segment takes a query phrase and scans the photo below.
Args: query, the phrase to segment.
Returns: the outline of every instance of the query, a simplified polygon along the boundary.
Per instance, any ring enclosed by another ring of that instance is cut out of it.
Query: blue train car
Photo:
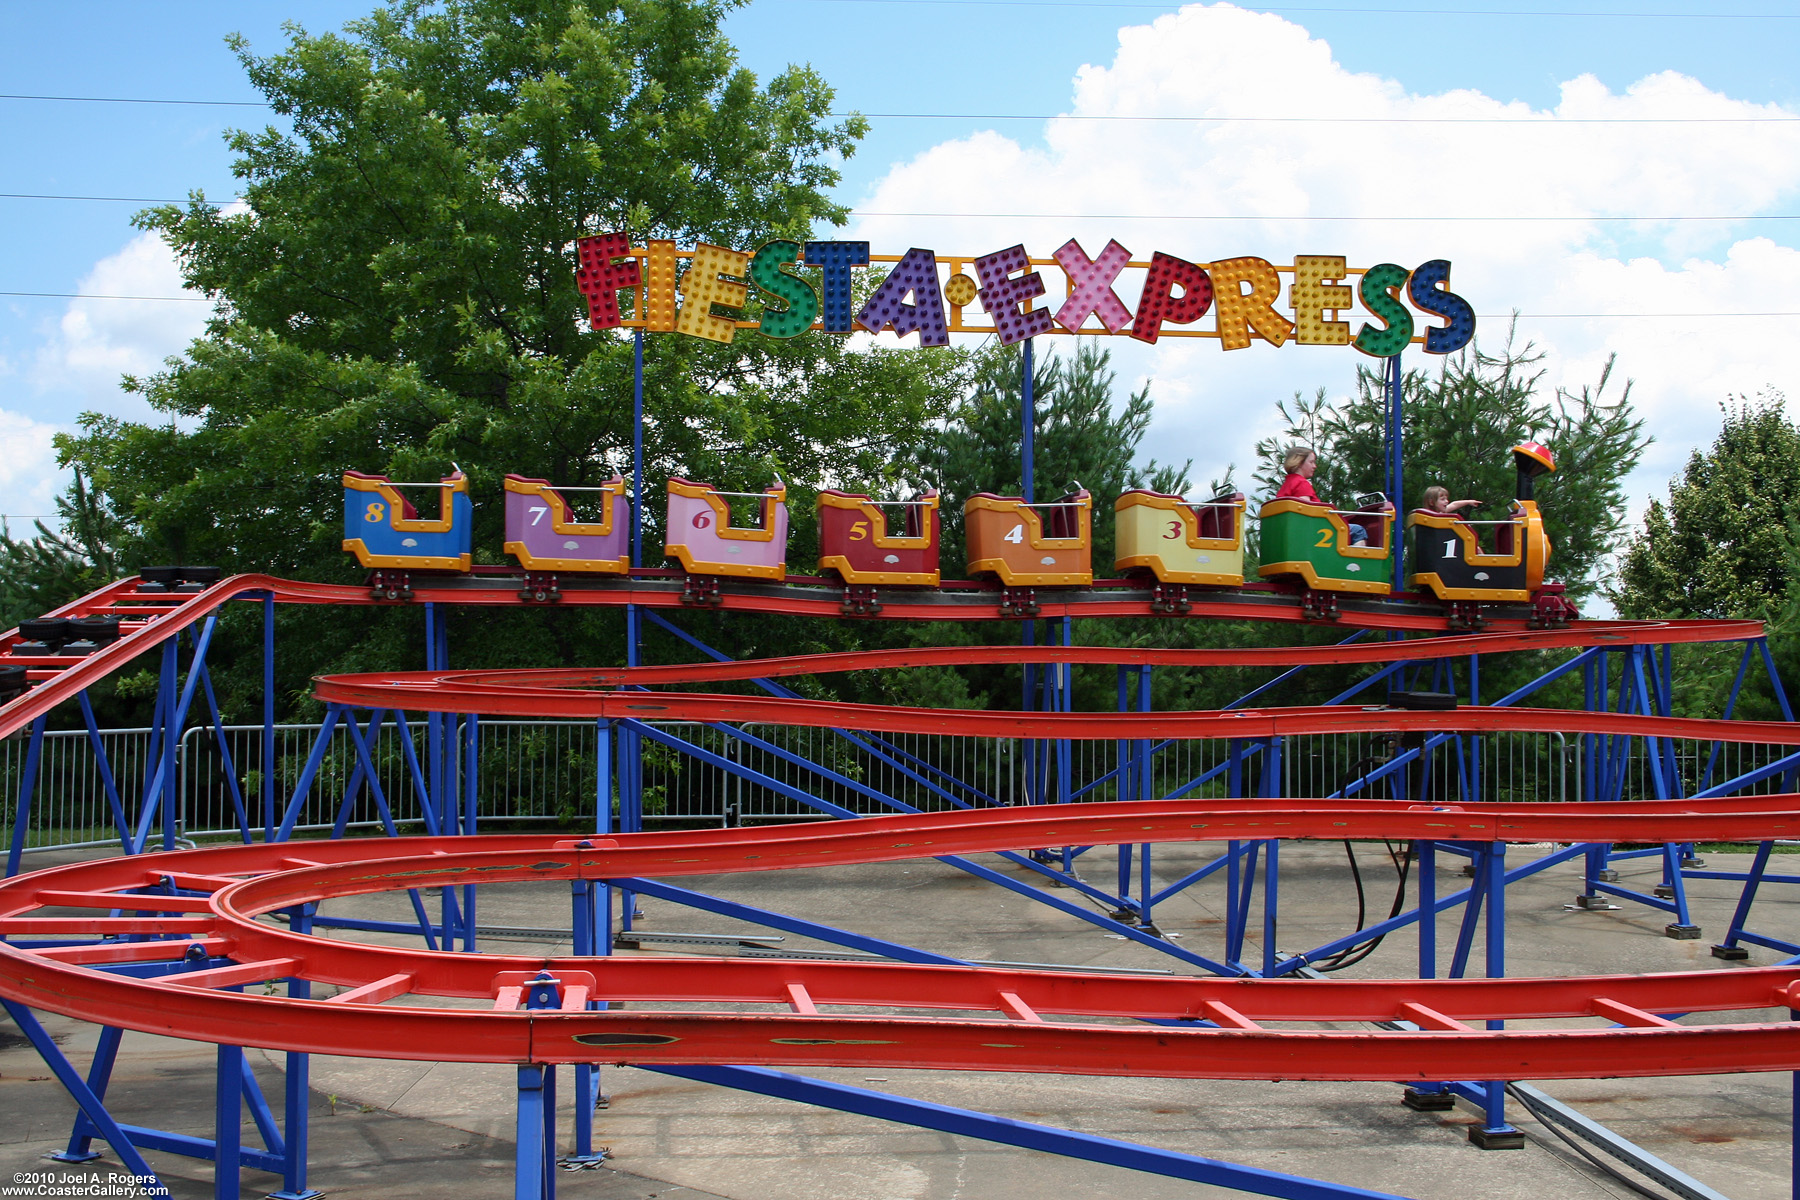
[[[436,483],[394,483],[385,476],[346,470],[344,477],[344,550],[353,553],[364,568],[468,571],[471,564],[471,503],[466,476],[458,469]],[[436,519],[422,519],[400,489],[436,488],[439,493],[439,511]]]

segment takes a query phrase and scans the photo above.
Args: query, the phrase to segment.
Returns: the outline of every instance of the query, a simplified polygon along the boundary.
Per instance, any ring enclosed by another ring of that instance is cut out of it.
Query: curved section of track
[[[838,655],[765,660],[763,675],[959,662],[1161,662],[1190,665],[1276,665],[1371,662],[1524,649],[1729,641],[1762,636],[1763,626],[1755,621],[1576,622],[1564,630],[1531,630],[1527,613],[1495,612],[1492,633],[1432,638],[1426,650],[1423,641],[1257,651],[1155,651],[987,647],[886,652],[886,662],[866,657],[858,667],[837,666]],[[135,579],[121,580],[57,610],[51,616],[121,615],[121,639],[87,657],[19,656],[12,649],[19,641],[16,629],[0,636],[0,653],[8,664],[26,666],[34,687],[0,707],[0,738],[10,734],[233,600],[268,596],[283,604],[363,605],[396,603],[376,600],[367,587],[303,582],[250,573],[225,579],[197,594],[140,593]],[[783,584],[725,581],[724,608],[733,611],[842,618],[837,592],[822,580],[798,580]],[[566,584],[561,604],[681,608],[683,581],[678,572],[646,571],[618,581],[574,581]],[[1337,627],[1442,634],[1449,628],[1443,607],[1417,596],[1361,601],[1349,599]],[[880,619],[935,620],[998,620],[993,589],[952,586],[888,602]],[[1294,622],[1304,619],[1296,596],[1251,584],[1240,590],[1199,593],[1189,617]],[[517,575],[420,577],[413,601],[478,606],[522,606]],[[1149,616],[1149,588],[1121,585],[1044,593],[1042,616]],[[744,666],[707,666],[711,674],[682,674],[681,680],[744,678]],[[635,682],[670,682],[662,668],[641,668],[648,673]]]
[[[1778,836],[1800,828],[1800,795],[1647,804],[1418,807],[1399,802],[1298,800],[1087,804],[867,818],[843,823],[599,838],[477,837],[251,845],[147,855],[42,870],[0,884],[0,935],[37,941],[100,939],[63,947],[0,945],[0,996],[86,1020],[198,1040],[368,1057],[466,1061],[906,1067],[1245,1079],[1381,1079],[1602,1077],[1800,1069],[1800,1025],[1781,1018],[1800,1003],[1800,967],[1566,979],[1299,982],[1101,975],[901,964],[669,958],[554,958],[436,953],[317,939],[274,924],[268,915],[299,904],[415,887],[526,881],[684,876],[870,862],[1036,845],[1282,837],[1488,840],[1679,840]],[[349,989],[329,999],[307,1000],[223,990],[297,977]],[[521,1010],[518,996],[541,971],[559,981],[561,1009]],[[200,968],[145,981],[110,973],[105,966],[194,961]],[[1733,1013],[1723,1023],[1675,1025],[1657,1013]],[[1490,1031],[1479,1026],[1494,1019],[1564,1022],[1562,1027]],[[1329,1026],[1410,1021],[1417,1032]],[[589,999],[630,1004],[626,1010],[588,1011]],[[1214,1027],[1144,1025],[1164,1020],[1207,1021]],[[1742,1021],[1743,1012],[1773,1008],[1770,1019]]]
[[[1406,710],[1379,704],[1137,713],[1086,712],[1062,713],[913,708],[772,697],[627,690],[592,690],[600,677],[631,679],[632,671],[572,669],[564,671],[403,672],[318,677],[314,695],[327,702],[360,707],[515,716],[766,723],[875,732],[924,733],[974,737],[1109,740],[1137,738],[1258,739],[1305,733],[1389,732],[1561,732],[1800,745],[1800,723],[1696,719],[1519,707],[1467,706],[1449,710]],[[1156,662],[1180,651],[1135,651],[1131,661]],[[1087,661],[1117,661],[1116,652],[1102,652]],[[1029,648],[1002,647],[1010,656]],[[753,669],[761,664],[726,664]],[[662,679],[683,673],[672,669]]]

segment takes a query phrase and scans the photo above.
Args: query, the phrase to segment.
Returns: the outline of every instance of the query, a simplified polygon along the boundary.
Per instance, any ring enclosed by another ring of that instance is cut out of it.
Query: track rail
[[[899,1067],[1247,1079],[1580,1078],[1800,1069],[1800,1025],[1779,1018],[1800,1003],[1800,966],[1576,979],[1279,981],[1123,976],[894,964],[651,957],[568,958],[440,953],[322,940],[269,923],[268,915],[299,904],[423,886],[709,874],[873,862],[1040,844],[1355,837],[1480,841],[1743,838],[1800,825],[1800,795],[1593,806],[1488,804],[1469,812],[1378,801],[1302,800],[1114,803],[877,817],[832,824],[576,839],[528,836],[285,843],[151,854],[41,870],[0,884],[0,936],[69,945],[0,945],[0,996],[77,1018],[173,1036],[278,1049],[422,1060]],[[320,1001],[223,990],[298,977],[347,989]],[[557,981],[560,1008],[522,1010],[519,997],[544,972]],[[147,980],[112,973],[119,964],[175,964],[199,958],[198,968]],[[1659,1013],[1730,1013],[1722,1022],[1677,1025]],[[1558,1021],[1564,1027],[1485,1030],[1486,1020]],[[668,1004],[752,1006],[767,1011],[669,1010]],[[1408,1021],[1417,1031],[1330,1027]],[[1143,1025],[1140,1021],[1208,1021],[1214,1027]],[[1744,1021],[1741,1015],[1766,1008],[1774,1019]],[[594,1012],[594,1000],[632,1007]]]
[[[684,674],[657,667],[635,682],[688,681],[960,662],[1152,662],[1195,666],[1378,662],[1524,649],[1729,641],[1762,636],[1763,625],[1755,621],[1577,622],[1562,630],[1531,630],[1525,611],[1509,617],[1501,607],[1492,622],[1493,633],[1357,646],[1235,651],[1102,651],[1081,647],[990,647],[896,651],[854,666],[840,665],[843,655],[767,659],[761,672],[730,664]],[[19,656],[17,629],[0,636],[0,664],[26,666],[32,688],[0,707],[0,738],[10,734],[233,600],[269,596],[284,604],[371,605],[396,603],[374,599],[366,587],[294,581],[256,573],[230,577],[194,594],[140,593],[135,578],[119,581],[54,611],[48,616],[120,615],[121,639],[87,657]],[[725,610],[841,618],[836,592],[820,580],[771,585],[725,580],[721,594]],[[614,583],[575,581],[564,591],[564,605],[639,605],[662,608],[683,607],[681,573],[656,571]],[[1402,598],[1347,602],[1337,627],[1439,634],[1449,631],[1443,608],[1426,599]],[[953,586],[888,603],[880,619],[995,620],[997,590]],[[1189,616],[1291,622],[1304,620],[1296,597],[1259,584],[1203,595]],[[1045,594],[1041,616],[1149,616],[1149,589],[1123,584]],[[477,574],[421,580],[413,601],[466,605],[526,606],[517,595],[522,576]],[[616,682],[597,674],[593,683]]]
[[[1056,713],[882,706],[778,697],[592,689],[598,676],[632,679],[632,671],[562,670],[372,673],[318,677],[314,694],[323,701],[353,706],[513,716],[764,723],[877,732],[925,733],[974,737],[1109,740],[1137,738],[1260,739],[1294,734],[1362,732],[1560,732],[1800,745],[1800,723],[1681,718],[1537,708],[1469,706],[1443,711],[1407,710],[1379,704],[1137,713],[1090,712]],[[1436,641],[1400,643],[1418,657],[1438,657]],[[1131,651],[1131,661],[1157,662],[1184,651]],[[1019,661],[1021,647],[1000,647],[993,661]],[[1117,662],[1121,652],[1102,649],[1084,660]],[[1061,661],[1070,648],[1052,648],[1050,661]],[[728,664],[734,669],[754,669],[748,664]]]

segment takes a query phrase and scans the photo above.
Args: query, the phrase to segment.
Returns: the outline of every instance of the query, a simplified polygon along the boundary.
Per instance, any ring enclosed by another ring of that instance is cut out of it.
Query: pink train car
[[[710,485],[672,477],[667,484],[668,503],[664,552],[691,574],[743,577],[781,581],[786,576],[785,558],[788,529],[785,483],[778,479],[762,493],[722,493]],[[752,526],[731,525],[730,497],[754,497],[762,500]]]

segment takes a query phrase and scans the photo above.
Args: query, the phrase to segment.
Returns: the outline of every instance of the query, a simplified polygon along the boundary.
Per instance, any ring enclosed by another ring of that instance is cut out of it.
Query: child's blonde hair
[[[1309,457],[1313,456],[1315,452],[1311,448],[1299,445],[1294,445],[1289,447],[1284,456],[1283,461],[1284,470],[1289,474],[1297,473]]]
[[[1423,508],[1434,511],[1442,511],[1447,508],[1448,500],[1448,493],[1446,487],[1434,485],[1426,488],[1423,494]]]

